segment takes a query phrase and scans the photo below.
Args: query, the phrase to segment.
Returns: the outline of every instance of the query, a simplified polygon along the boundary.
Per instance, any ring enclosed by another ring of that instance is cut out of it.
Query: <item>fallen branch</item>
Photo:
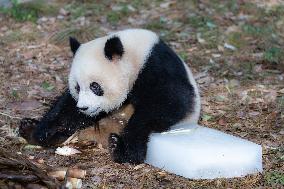
[[[21,156],[15,153],[9,152],[5,149],[4,148],[0,148],[0,166],[2,167],[6,167],[18,172],[19,173],[23,173],[23,170],[27,170],[29,171],[41,181],[49,188],[54,189],[58,189],[62,188],[60,183],[55,179],[49,176],[40,168],[28,160]],[[16,178],[20,179],[24,179],[24,175],[20,178],[18,173],[18,175],[14,175],[15,180],[16,182]],[[1,173],[3,177],[7,176],[9,175],[2,174],[3,171],[1,169]],[[11,176],[9,180],[13,180]],[[28,178],[33,180],[33,177]]]
[[[18,182],[30,183],[31,182],[39,181],[39,178],[37,176],[33,175],[24,175],[16,173],[4,173],[1,171],[0,175],[0,179],[10,180]]]

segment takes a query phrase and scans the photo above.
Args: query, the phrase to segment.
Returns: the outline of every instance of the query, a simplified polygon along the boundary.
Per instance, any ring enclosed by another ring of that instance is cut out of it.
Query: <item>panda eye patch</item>
[[[77,84],[75,88],[75,89],[77,92],[78,94],[80,91],[80,87],[78,83]]]
[[[99,96],[103,96],[104,92],[100,85],[96,82],[92,82],[90,85],[90,88],[95,95]]]

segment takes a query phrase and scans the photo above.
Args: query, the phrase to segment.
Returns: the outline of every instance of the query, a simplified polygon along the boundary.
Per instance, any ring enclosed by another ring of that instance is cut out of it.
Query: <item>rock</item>
[[[59,11],[59,14],[65,16],[66,16],[71,12],[69,12],[63,8],[62,7]]]
[[[238,49],[234,46],[230,44],[226,43],[224,45],[225,49],[226,48],[234,51]]]
[[[64,16],[63,15],[59,15],[58,14],[57,19],[62,20],[64,19]]]
[[[212,54],[213,59],[214,58],[218,58],[221,57],[221,54]]]

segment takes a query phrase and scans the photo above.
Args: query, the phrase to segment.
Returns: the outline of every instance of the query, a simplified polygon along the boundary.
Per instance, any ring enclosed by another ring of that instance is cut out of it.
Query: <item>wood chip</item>
[[[65,186],[67,187],[65,188],[72,189],[80,189],[82,186],[82,181],[81,179],[73,178],[67,178],[67,181]]]

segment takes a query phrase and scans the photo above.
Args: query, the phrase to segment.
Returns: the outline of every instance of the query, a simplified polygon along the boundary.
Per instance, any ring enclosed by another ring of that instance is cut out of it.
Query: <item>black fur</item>
[[[69,42],[71,50],[74,56],[76,52],[77,51],[81,44],[80,43],[76,38],[70,37],[69,38]]]
[[[154,47],[135,83],[125,103],[131,103],[134,107],[135,111],[121,135],[111,134],[109,138],[109,150],[114,161],[119,163],[128,162],[136,164],[144,161],[146,154],[149,135],[153,132],[160,132],[168,130],[171,126],[182,120],[187,114],[192,112],[194,107],[194,88],[189,82],[186,71],[182,62],[176,54],[163,42],[159,41]],[[46,146],[52,145],[66,139],[77,130],[91,125],[107,114],[103,113],[93,119],[77,111],[75,100],[71,96],[67,90],[51,108],[47,114],[39,121],[33,136],[41,145]],[[108,52],[106,56],[111,57],[114,51],[107,48]],[[114,37],[114,41],[120,40]]]
[[[113,60],[114,55],[115,56],[118,56],[119,58],[122,57],[123,53],[124,53],[124,49],[120,39],[118,38],[120,37],[114,36],[112,37],[106,41],[104,49],[104,51],[106,58],[110,59],[108,60]]]
[[[103,111],[101,114],[96,117],[89,117],[82,113],[78,111],[76,105],[76,101],[72,97],[67,89],[55,102],[48,112],[44,116],[40,121],[28,119],[25,119],[21,122],[19,130],[22,137],[26,138],[29,142],[34,144],[38,144],[42,146],[51,146],[62,143],[76,131],[90,126],[106,115]],[[35,129],[32,134],[27,133],[34,124],[38,125],[33,129]]]
[[[179,58],[165,43],[160,40],[153,48],[152,52],[139,75],[131,92],[128,100],[133,104],[135,111],[121,135],[112,134],[109,139],[110,147],[110,152],[114,161],[121,163],[126,162],[135,163],[142,163],[145,159],[149,135],[153,132],[160,132],[168,130],[173,125],[182,120],[186,115],[188,113],[192,112],[194,107],[194,97],[195,95],[193,86],[189,82],[186,71],[182,62]]]

